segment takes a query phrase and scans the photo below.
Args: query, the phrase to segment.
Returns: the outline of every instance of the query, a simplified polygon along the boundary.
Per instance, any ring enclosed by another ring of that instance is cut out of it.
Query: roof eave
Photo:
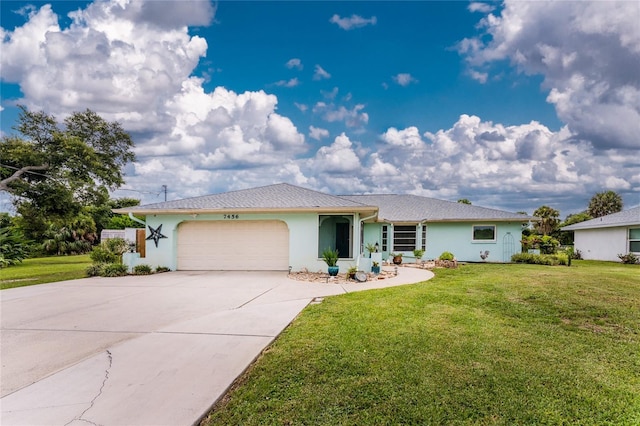
[[[629,221],[627,222],[614,223],[606,224],[599,224],[587,226],[577,227],[573,227],[576,225],[570,225],[560,228],[561,230],[566,231],[571,231],[586,230],[604,228],[620,227],[635,226],[640,226],[640,221]]]
[[[131,213],[141,215],[160,215],[178,214],[182,215],[203,214],[215,214],[242,213],[307,213],[311,212],[320,213],[368,213],[369,215],[376,214],[378,210],[377,207],[367,206],[357,206],[343,207],[310,207],[288,208],[220,208],[216,209],[198,208],[170,209],[138,209],[134,210],[128,209],[113,209],[112,212],[120,214],[127,214]]]
[[[405,223],[409,224],[416,223],[449,223],[472,222],[520,222],[532,220],[535,220],[535,218],[526,217],[522,218],[454,218],[439,218],[413,219],[409,220],[405,219],[397,219],[397,220],[385,218],[379,218],[377,221],[379,222],[396,223]]]

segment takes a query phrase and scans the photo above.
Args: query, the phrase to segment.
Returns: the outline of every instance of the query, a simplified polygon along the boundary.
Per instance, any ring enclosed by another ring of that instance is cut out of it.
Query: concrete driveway
[[[133,276],[118,278],[91,278],[0,291],[1,311],[1,425],[188,425],[196,423],[260,353],[314,298],[356,291],[425,281],[434,275],[429,271],[412,268],[399,268],[399,276],[375,282],[344,284],[313,284],[291,280],[282,272],[175,272],[145,276]]]

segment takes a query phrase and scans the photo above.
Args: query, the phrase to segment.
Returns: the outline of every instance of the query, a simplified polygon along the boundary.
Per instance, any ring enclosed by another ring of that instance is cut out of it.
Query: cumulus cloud
[[[470,67],[469,75],[481,82],[489,80],[493,62],[509,60],[525,74],[542,74],[549,99],[567,125],[556,132],[537,122],[508,126],[463,114],[451,127],[427,133],[410,124],[403,128],[392,127],[362,142],[351,139],[370,123],[365,103],[352,104],[350,94],[339,99],[338,90],[323,93],[322,102],[293,103],[300,112],[310,111],[333,127],[344,126],[345,132],[331,140],[327,128],[308,126],[307,137],[320,146],[313,152],[294,121],[278,112],[278,97],[263,91],[233,91],[221,86],[211,91],[192,73],[209,48],[202,37],[190,35],[187,27],[208,24],[216,12],[207,2],[165,3],[173,12],[160,16],[157,3],[111,1],[96,2],[72,14],[73,25],[63,29],[50,5],[27,10],[27,23],[10,31],[2,28],[2,54],[0,58],[3,81],[17,83],[25,97],[19,101],[34,110],[43,109],[61,118],[68,112],[90,108],[109,120],[119,120],[135,139],[137,162],[126,169],[128,189],[155,193],[144,197],[144,202],[160,201],[160,185],[169,185],[169,200],[284,181],[334,193],[411,193],[448,199],[467,198],[480,205],[531,212],[542,204],[552,204],[566,214],[565,205],[586,206],[590,195],[608,188],[634,195],[640,188],[640,163],[629,159],[637,157],[638,95],[638,29],[630,23],[629,4],[614,3],[608,13],[600,3],[565,3],[507,2],[499,15],[487,15],[482,22],[481,36],[464,40],[458,45]],[[289,69],[302,69],[302,62],[296,57],[284,63]],[[327,79],[331,75],[319,65],[315,67],[316,79]],[[468,9],[486,14],[489,10],[473,2]],[[278,82],[293,87],[297,78]],[[131,192],[119,192],[115,196],[131,196]],[[564,17],[575,16],[570,26]]]
[[[351,17],[345,17],[343,18],[336,14],[335,14],[330,18],[329,22],[336,24],[343,30],[350,30],[356,28],[360,28],[369,25],[374,25],[377,23],[377,19],[374,15],[370,18],[364,18],[358,15],[353,14]]]
[[[359,172],[361,167],[360,160],[353,148],[350,138],[343,133],[336,137],[333,143],[329,146],[324,146],[319,149],[313,159],[309,160],[309,164],[312,169],[318,172],[325,173],[349,173],[354,174]]]
[[[90,107],[109,120],[121,120],[126,127],[137,130],[144,129],[151,131],[164,128],[171,121],[163,112],[163,102],[173,93],[178,90],[207,51],[207,42],[199,36],[189,36],[186,25],[203,25],[212,19],[214,11],[207,2],[163,2],[161,6],[181,11],[161,17],[155,12],[157,5],[135,2],[122,6],[116,2],[105,1],[88,4],[87,8],[69,14],[73,21],[69,28],[61,29],[49,4],[32,11],[27,22],[13,31],[2,30],[2,52],[1,60],[4,81],[18,83],[24,95],[23,102],[31,109],[53,110],[60,115]],[[143,121],[141,111],[145,112]]]
[[[480,21],[481,35],[460,41],[458,50],[464,54],[472,70],[470,75],[479,81],[486,80],[485,72],[478,71],[500,61],[507,60],[525,74],[539,74],[544,77],[543,88],[549,91],[547,101],[554,105],[559,118],[568,125],[576,139],[589,141],[598,149],[622,148],[635,149],[640,147],[640,80],[640,26],[638,22],[640,3],[631,1],[583,2],[526,2],[507,0],[499,15],[489,14]]]
[[[324,70],[320,65],[316,64],[315,67],[313,78],[313,80],[318,80],[327,79],[331,78],[331,74]]]
[[[298,86],[300,83],[298,79],[299,78],[293,78],[289,80],[283,80],[277,81],[274,85],[282,87],[286,87],[289,88]]]
[[[409,84],[416,83],[419,81],[416,79],[408,73],[400,73],[392,77],[393,81],[401,86],[405,87],[409,85]]]
[[[314,127],[313,125],[309,126],[309,137],[316,140],[320,141],[323,138],[325,138],[329,136],[329,131],[326,129]]]
[[[491,5],[486,3],[476,2],[471,2],[468,7],[469,12],[476,12],[487,13],[491,12],[496,9],[495,8],[495,7]]]
[[[300,59],[298,58],[293,58],[288,61],[287,62],[285,65],[287,68],[292,69],[294,68],[298,70],[302,70],[303,69],[303,65]]]
[[[367,113],[362,111],[366,106],[363,104],[357,104],[352,109],[348,109],[344,106],[337,106],[333,103],[317,102],[312,109],[313,112],[322,115],[323,119],[329,122],[344,122],[347,127],[354,128],[362,127],[368,123],[369,117]]]

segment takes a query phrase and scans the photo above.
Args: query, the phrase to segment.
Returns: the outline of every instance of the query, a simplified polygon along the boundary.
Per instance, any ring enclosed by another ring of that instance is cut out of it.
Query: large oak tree
[[[132,138],[117,122],[108,122],[91,110],[73,113],[59,124],[54,116],[41,112],[32,112],[22,107],[15,129],[19,134],[3,137],[0,141],[0,191],[7,191],[13,195],[17,212],[21,215],[21,226],[29,237],[38,239],[51,224],[57,221],[57,228],[72,222],[82,213],[87,213],[87,208],[104,205],[109,201],[108,190],[117,188],[124,183],[124,165],[135,160]]]

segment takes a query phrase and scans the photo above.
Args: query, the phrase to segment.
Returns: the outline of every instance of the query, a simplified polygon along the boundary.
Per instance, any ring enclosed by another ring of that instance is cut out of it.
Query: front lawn
[[[0,288],[3,289],[60,281],[82,278],[86,277],[86,268],[92,263],[88,255],[81,255],[77,256],[58,256],[26,259],[22,263],[6,268],[0,269]]]
[[[437,270],[435,278],[425,283],[327,298],[323,303],[309,306],[258,360],[219,403],[203,425],[253,424],[294,425],[440,425],[444,424],[479,425],[604,425],[640,425],[640,266],[600,262],[576,261],[571,268],[530,265],[467,264],[456,270]]]

